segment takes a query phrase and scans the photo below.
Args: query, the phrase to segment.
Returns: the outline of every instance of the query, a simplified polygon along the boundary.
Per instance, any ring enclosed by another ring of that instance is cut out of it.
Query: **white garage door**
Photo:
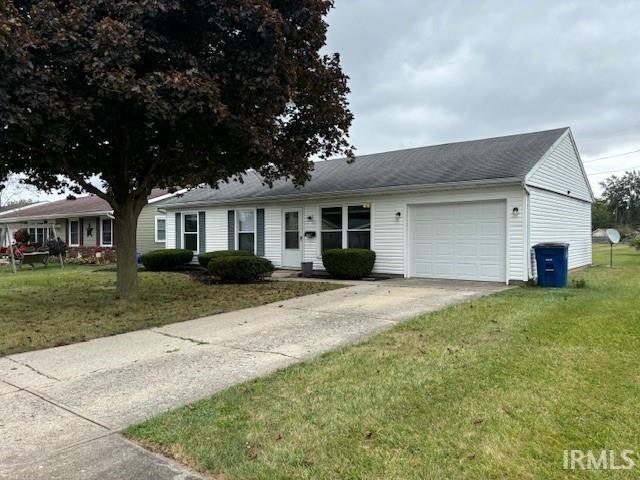
[[[506,210],[505,201],[454,204],[422,205],[410,207],[409,225],[409,276],[416,277],[493,281],[505,281],[506,259],[505,224]]]

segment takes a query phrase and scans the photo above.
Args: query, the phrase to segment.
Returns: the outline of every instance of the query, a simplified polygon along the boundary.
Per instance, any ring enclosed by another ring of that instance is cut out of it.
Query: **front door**
[[[301,268],[302,256],[302,248],[303,238],[301,230],[302,216],[301,209],[285,209],[283,212],[283,224],[284,228],[283,237],[283,249],[282,266],[290,268]]]

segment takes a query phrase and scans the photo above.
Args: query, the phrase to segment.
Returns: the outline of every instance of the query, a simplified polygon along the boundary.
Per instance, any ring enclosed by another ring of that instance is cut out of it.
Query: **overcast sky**
[[[350,138],[360,154],[561,127],[570,126],[584,161],[640,149],[640,1],[512,1],[336,0],[336,7],[329,16],[329,50],[341,52],[343,68],[351,79],[351,107],[355,116]],[[640,152],[585,164],[594,190],[599,191],[597,183],[610,174],[598,175],[594,173],[635,167],[640,168]]]
[[[336,7],[328,17],[329,29],[328,50],[341,52],[344,69],[351,78],[351,107],[355,117],[350,138],[360,154],[568,126],[572,129],[595,192],[599,193],[598,183],[609,175],[640,166],[640,152],[593,162],[592,160],[640,149],[640,1],[610,1],[545,1],[365,0],[336,0]]]

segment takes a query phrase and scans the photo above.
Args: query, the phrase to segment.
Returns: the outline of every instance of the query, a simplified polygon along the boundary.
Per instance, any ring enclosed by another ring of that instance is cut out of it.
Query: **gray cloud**
[[[640,2],[607,1],[493,1],[340,0],[328,18],[329,28],[328,50],[341,52],[344,71],[351,76],[351,103],[355,118],[351,138],[360,153],[365,153],[571,125],[584,161],[640,148],[640,89],[637,84],[640,73]],[[587,164],[588,172],[605,171],[640,165],[640,153]],[[590,177],[594,186],[606,175]]]

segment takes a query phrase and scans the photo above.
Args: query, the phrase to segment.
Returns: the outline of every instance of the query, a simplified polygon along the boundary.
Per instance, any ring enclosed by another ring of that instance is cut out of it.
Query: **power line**
[[[622,156],[631,155],[631,154],[640,152],[640,149],[614,155],[607,156],[598,158],[583,162],[585,164],[591,163],[599,161]]]
[[[595,172],[587,174],[587,176],[593,176],[597,175],[604,174],[619,172],[637,169],[640,168],[640,164],[635,166],[625,167],[625,168],[607,171],[599,172]]]

